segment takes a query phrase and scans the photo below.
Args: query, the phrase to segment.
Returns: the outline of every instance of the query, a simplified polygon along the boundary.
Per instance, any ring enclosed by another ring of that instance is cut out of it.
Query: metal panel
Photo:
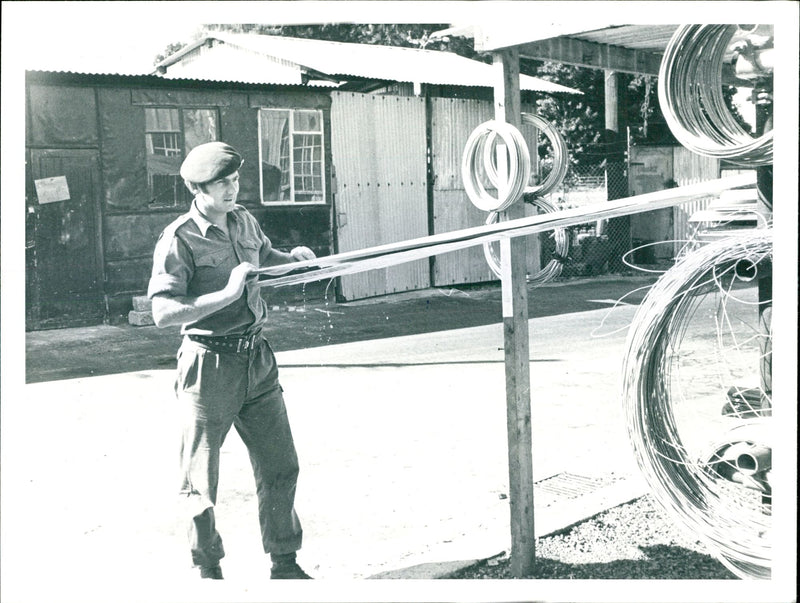
[[[483,225],[488,217],[487,213],[478,209],[471,203],[464,190],[461,172],[462,155],[469,135],[481,123],[494,118],[494,104],[489,101],[440,98],[432,98],[432,162],[434,178],[433,193],[433,208],[434,234],[443,233]],[[435,256],[433,267],[433,286],[445,286],[467,283],[477,283],[498,280],[485,263],[483,248],[479,246],[446,254]],[[539,270],[539,256],[538,235],[528,238],[528,268],[531,273]],[[534,156],[536,130],[529,126],[523,126],[522,131]],[[536,211],[532,206],[526,206],[526,215],[535,215]],[[523,105],[523,111],[533,112],[533,107]]]
[[[629,151],[630,161],[628,177],[628,192],[630,196],[644,194],[669,188],[673,179],[673,147],[641,145],[643,146],[631,146]],[[656,244],[674,241],[673,218],[672,208],[665,208],[630,217],[630,228],[631,238],[635,245],[645,244],[653,245],[652,252],[656,259],[669,259],[673,257],[673,244]]]
[[[288,66],[301,66],[305,72],[318,73],[344,80],[360,78],[399,82],[413,82],[430,84],[492,87],[492,68],[484,63],[449,52],[381,45],[338,42],[265,35],[237,34],[215,32],[205,39],[219,40],[238,49],[238,56],[232,63],[243,62],[249,66],[246,71],[234,67],[233,78],[247,77],[246,81],[275,81],[274,71],[280,75]],[[574,89],[523,74],[520,78],[520,89],[546,92],[579,93]],[[231,70],[231,60],[224,60],[221,64],[212,53],[206,53],[190,73],[199,75],[201,63],[203,70],[218,72],[221,65]],[[171,71],[185,59],[178,61],[165,61]]]
[[[702,156],[692,152],[683,147],[675,147],[673,153],[673,179],[678,186],[688,185],[715,179],[720,177],[720,163],[718,159]],[[694,213],[707,208],[711,199],[705,199],[682,205],[673,207],[673,216],[675,247],[674,252],[677,257],[687,241],[691,240],[694,228],[689,219]]]
[[[338,251],[344,252],[428,235],[425,112],[424,98],[332,92],[331,139],[337,186],[335,193]],[[430,287],[428,260],[421,260],[394,267],[341,277],[340,294],[345,299],[350,300]]]

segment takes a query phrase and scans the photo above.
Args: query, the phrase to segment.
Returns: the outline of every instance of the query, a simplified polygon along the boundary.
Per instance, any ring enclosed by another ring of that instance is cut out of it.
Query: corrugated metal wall
[[[461,159],[468,137],[476,126],[494,117],[493,104],[486,101],[459,99],[433,98],[432,103],[432,161],[434,178],[433,189],[433,206],[434,230],[436,234],[484,224],[487,214],[473,205],[469,200],[464,189],[461,174]],[[465,249],[437,256],[434,262],[433,277],[435,286],[483,282],[495,279],[485,262],[481,246]]]
[[[338,251],[344,252],[429,235],[426,154],[427,150],[425,102],[424,98],[337,92],[332,92],[331,124],[332,154],[336,173],[335,204]],[[464,192],[460,166],[467,138],[478,125],[494,117],[494,107],[491,101],[439,98],[431,100],[431,154],[433,181],[432,218],[434,234],[483,225],[489,214],[474,207]],[[339,294],[349,300],[429,287],[483,282],[497,280],[484,261],[483,249],[479,246],[434,257],[432,275],[427,260],[369,272],[341,277]],[[539,236],[529,237],[528,268],[531,273],[539,270]],[[522,131],[535,158],[537,131],[524,125]],[[534,206],[526,205],[526,215],[536,214]],[[533,112],[533,107],[524,106],[523,111]]]
[[[338,251],[345,252],[428,235],[425,101],[423,98],[374,95],[333,91],[332,95],[331,118],[331,140],[333,161],[336,173],[335,204]],[[388,268],[340,277],[340,296],[349,300],[430,287],[429,263],[427,259]]]
[[[668,146],[636,145],[629,148],[628,195],[639,195],[662,190],[670,186],[670,180],[674,180],[673,149]],[[630,216],[630,234],[632,246],[636,247],[674,239],[674,219],[673,208],[664,208]],[[673,244],[660,244],[652,246],[648,250],[656,260],[670,260],[674,255]]]
[[[720,177],[720,163],[718,159],[705,157],[692,152],[680,146],[673,149],[673,178],[677,185],[682,186],[712,180]],[[676,255],[691,237],[693,228],[689,221],[692,214],[708,206],[710,200],[701,200],[673,207],[673,217],[675,246],[674,251]]]

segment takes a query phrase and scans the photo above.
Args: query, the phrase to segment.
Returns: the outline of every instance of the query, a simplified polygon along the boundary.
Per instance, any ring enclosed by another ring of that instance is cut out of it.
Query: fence
[[[563,264],[560,278],[630,272],[622,258],[631,251],[630,231],[628,218],[624,217],[566,228],[570,251]],[[604,165],[571,166],[561,186],[550,194],[543,199],[557,209],[568,209],[589,205],[627,196],[627,176],[625,163]],[[546,265],[554,256],[556,245],[553,233],[544,233],[540,236],[541,264]]]

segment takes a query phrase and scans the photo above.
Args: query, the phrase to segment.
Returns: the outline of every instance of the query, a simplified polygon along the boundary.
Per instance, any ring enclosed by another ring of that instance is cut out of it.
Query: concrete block
[[[135,296],[132,298],[133,310],[137,312],[152,312],[152,301],[146,296]]]
[[[130,325],[137,326],[146,326],[155,324],[151,312],[142,312],[133,310],[129,312],[128,317],[128,321]]]

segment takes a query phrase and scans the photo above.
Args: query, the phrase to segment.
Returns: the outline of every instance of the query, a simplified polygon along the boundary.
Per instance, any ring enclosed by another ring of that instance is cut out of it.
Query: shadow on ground
[[[266,329],[267,337],[276,352],[482,326],[502,322],[501,290],[498,285],[428,290],[387,296],[351,303],[302,302],[292,306],[273,306]],[[175,355],[180,343],[179,327],[161,329],[153,326],[136,327],[120,324],[30,332],[26,334],[26,382],[30,383],[149,370],[169,369],[175,366]],[[610,308],[619,300],[626,304],[639,304],[655,277],[604,277],[595,279],[553,284],[529,289],[529,317],[533,318]]]

